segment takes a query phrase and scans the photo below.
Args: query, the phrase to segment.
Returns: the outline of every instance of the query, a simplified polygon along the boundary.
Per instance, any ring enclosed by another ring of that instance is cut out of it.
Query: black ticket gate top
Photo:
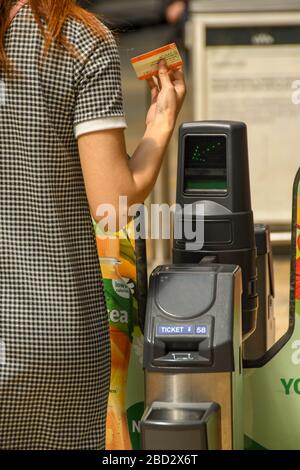
[[[234,351],[241,338],[241,327],[240,323],[241,307],[241,273],[238,266],[228,265],[209,265],[205,266],[189,265],[161,266],[154,270],[150,278],[150,282],[146,316],[144,362],[144,368],[148,371],[195,372],[215,372],[234,371],[239,364],[235,364]]]

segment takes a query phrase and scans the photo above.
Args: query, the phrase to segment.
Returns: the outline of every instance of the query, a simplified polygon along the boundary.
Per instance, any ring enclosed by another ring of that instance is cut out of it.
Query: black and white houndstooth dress
[[[97,38],[83,25],[69,18],[64,27],[65,34],[81,55],[81,60],[54,46],[45,62],[41,62],[43,39],[29,6],[25,6],[17,15],[6,34],[5,48],[14,65],[15,73],[13,80],[6,79],[0,70],[0,380],[0,449],[46,450],[51,449],[103,449],[105,444],[105,423],[110,371],[110,353],[107,316],[96,247],[80,163],[76,135],[94,129],[120,127],[124,124],[118,51],[110,34],[109,39]]]

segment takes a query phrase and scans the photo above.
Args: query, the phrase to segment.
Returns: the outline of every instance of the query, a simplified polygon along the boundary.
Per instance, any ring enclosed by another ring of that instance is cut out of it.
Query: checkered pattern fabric
[[[54,46],[44,63],[42,57],[43,39],[28,5],[18,13],[6,34],[5,47],[14,64],[15,77],[8,81],[0,71],[1,94],[0,109],[0,333],[1,350],[0,371],[0,449],[59,450],[103,449],[105,444],[105,423],[110,374],[110,353],[107,315],[96,247],[74,131],[78,123],[102,117],[123,116],[119,58],[116,46],[110,34],[107,39],[97,38],[81,23],[69,19],[64,26],[65,34],[80,53],[81,60]]]

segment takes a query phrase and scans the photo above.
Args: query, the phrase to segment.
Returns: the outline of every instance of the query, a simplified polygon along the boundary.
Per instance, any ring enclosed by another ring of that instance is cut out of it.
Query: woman
[[[107,317],[102,287],[99,277],[99,265],[90,214],[97,220],[97,207],[106,202],[118,208],[119,196],[127,196],[129,205],[143,202],[153,188],[185,94],[184,78],[181,71],[169,72],[164,62],[159,64],[159,81],[149,80],[152,102],[147,117],[145,133],[129,163],[124,138],[125,119],[123,111],[118,51],[111,34],[101,23],[71,0],[27,0],[14,18],[10,18],[14,0],[0,0],[0,78],[1,82],[0,117],[0,187],[1,196],[0,217],[0,352],[0,449],[104,449],[106,409],[110,375],[110,355]]]

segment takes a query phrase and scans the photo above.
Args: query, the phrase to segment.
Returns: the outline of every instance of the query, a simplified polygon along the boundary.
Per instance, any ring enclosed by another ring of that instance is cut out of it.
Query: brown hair
[[[92,14],[80,7],[75,0],[28,0],[28,3],[33,13],[37,23],[43,34],[45,40],[44,51],[46,55],[54,41],[69,50],[72,53],[76,52],[72,46],[62,34],[62,30],[64,23],[68,17],[75,19],[85,24],[97,35],[105,36],[105,30],[101,22]],[[14,0],[0,0],[0,68],[8,72],[11,65],[4,48],[4,35],[9,26],[9,14],[14,4]],[[45,28],[42,19],[46,20],[47,28]]]

